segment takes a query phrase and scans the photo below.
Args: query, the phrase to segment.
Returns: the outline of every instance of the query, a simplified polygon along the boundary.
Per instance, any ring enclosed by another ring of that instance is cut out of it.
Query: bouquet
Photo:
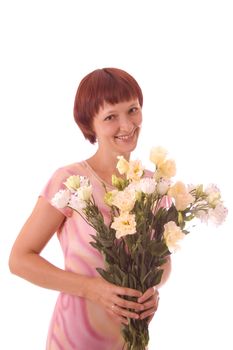
[[[65,183],[66,188],[56,193],[52,201],[55,206],[62,208],[67,206],[78,212],[96,231],[90,244],[102,254],[105,262],[105,269],[97,268],[97,270],[103,278],[111,283],[145,292],[149,288],[160,284],[163,272],[163,266],[169,255],[179,247],[179,242],[189,231],[189,223],[194,219],[203,222],[213,221],[217,226],[223,222],[227,214],[227,209],[224,207],[220,192],[216,185],[211,184],[204,188],[202,184],[186,186],[182,181],[174,182],[170,179],[175,176],[176,168],[174,160],[167,158],[167,151],[161,147],[156,147],[151,150],[150,158],[155,167],[154,172],[146,172],[140,160],[133,160],[127,161],[123,156],[119,156],[117,166],[120,176],[112,175],[113,190],[109,191],[105,188],[104,202],[108,205],[111,219],[108,225],[104,222],[103,215],[96,205],[92,192],[92,187],[88,178],[77,175],[70,176]],[[128,325],[122,325],[122,333],[127,350],[145,350],[149,342],[148,320],[128,319]]]

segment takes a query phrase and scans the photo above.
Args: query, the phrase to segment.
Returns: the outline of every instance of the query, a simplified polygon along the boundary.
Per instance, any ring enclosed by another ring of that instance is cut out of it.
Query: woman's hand
[[[153,317],[155,312],[157,311],[159,300],[159,293],[157,289],[152,287],[152,288],[147,289],[145,293],[138,299],[138,302],[142,304],[144,308],[144,311],[140,313],[140,319],[142,320],[146,318],[148,318],[148,323],[150,322]]]
[[[108,282],[101,277],[97,277],[93,278],[90,278],[87,284],[87,288],[85,297],[94,302],[100,305],[117,321],[121,323],[128,324],[127,318],[140,319],[140,312],[146,309],[148,304],[153,304],[148,299],[152,297],[151,292],[143,294],[139,291],[132,289],[124,287],[117,286]],[[139,298],[143,298],[141,302],[130,301],[123,298],[125,296]],[[143,300],[148,300],[144,305]]]

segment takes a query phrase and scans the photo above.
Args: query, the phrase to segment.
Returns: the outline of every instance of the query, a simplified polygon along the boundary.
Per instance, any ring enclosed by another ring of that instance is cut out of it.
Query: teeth
[[[135,129],[130,133],[130,134],[126,136],[127,135],[123,136],[116,136],[116,138],[124,140],[126,140],[133,136]]]

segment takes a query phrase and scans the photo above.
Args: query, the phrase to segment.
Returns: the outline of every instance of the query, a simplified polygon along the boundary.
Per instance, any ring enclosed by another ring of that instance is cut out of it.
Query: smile
[[[123,135],[115,136],[115,138],[122,140],[127,140],[133,137],[135,132],[137,129],[137,127],[135,128],[127,135]]]

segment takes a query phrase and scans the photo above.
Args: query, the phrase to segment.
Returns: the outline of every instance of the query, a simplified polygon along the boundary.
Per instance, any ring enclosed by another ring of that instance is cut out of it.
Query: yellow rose
[[[80,176],[78,175],[73,175],[69,177],[64,184],[68,189],[72,191],[76,191],[80,186]]]
[[[115,217],[113,222],[110,227],[116,230],[116,238],[118,239],[126,235],[132,234],[136,233],[136,225],[135,216],[134,214],[130,214],[127,212],[123,212],[119,217]]]
[[[180,228],[181,227],[178,227],[174,221],[170,221],[164,225],[164,238],[167,246],[170,252],[174,252],[175,250],[179,248],[178,241],[179,241],[184,238],[185,235]]]
[[[182,182],[178,181],[168,190],[168,195],[174,198],[175,202],[175,206],[178,211],[182,211],[186,209],[188,205],[192,203],[195,199],[187,190],[185,186]]]
[[[117,158],[119,159],[117,164],[116,167],[121,175],[126,173],[128,171],[129,167],[129,162],[122,156],[118,156]]]
[[[167,155],[167,150],[162,147],[158,146],[159,147],[153,147],[150,152],[150,158],[151,162],[153,162],[157,167],[160,163],[164,162]]]

